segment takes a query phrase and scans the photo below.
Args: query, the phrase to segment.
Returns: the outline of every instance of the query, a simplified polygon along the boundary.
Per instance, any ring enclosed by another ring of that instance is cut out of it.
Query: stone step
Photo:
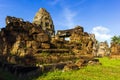
[[[68,49],[39,49],[38,48],[37,53],[44,53],[42,52],[49,53],[70,53],[70,50]]]
[[[39,54],[35,54],[34,57],[36,61],[36,63],[41,64],[45,64],[56,63],[70,61],[74,61],[80,59],[84,59],[84,60],[88,59],[89,60],[93,58],[94,57],[86,55],[72,54],[58,54],[60,55],[55,54],[57,55],[53,54],[48,55],[50,54],[46,55],[46,54],[43,55]]]
[[[19,77],[17,78],[21,78],[21,79],[26,77],[30,77],[43,74],[43,73],[51,71],[58,69],[63,70],[65,67],[65,71],[67,67],[67,70],[75,69],[79,69],[84,66],[85,66],[90,62],[88,61],[98,62],[98,60],[96,59],[91,59],[93,60],[89,59],[82,58],[82,59],[77,60],[73,62],[74,61],[70,61],[72,60],[56,63],[51,63],[39,65],[39,64],[35,66],[25,66],[16,64],[4,63],[0,61],[2,63],[0,63],[2,66],[1,67],[5,70],[12,73],[13,74],[17,76]]]

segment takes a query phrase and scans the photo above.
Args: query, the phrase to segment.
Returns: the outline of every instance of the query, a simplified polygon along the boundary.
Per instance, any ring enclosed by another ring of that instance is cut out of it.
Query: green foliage
[[[110,39],[112,39],[112,42],[116,43],[120,43],[120,36],[114,36]]]

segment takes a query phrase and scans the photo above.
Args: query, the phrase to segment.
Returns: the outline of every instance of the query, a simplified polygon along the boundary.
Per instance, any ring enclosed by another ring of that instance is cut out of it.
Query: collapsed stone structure
[[[110,51],[111,51],[110,54],[110,58],[113,59],[120,59],[120,44],[116,42],[111,42]]]
[[[93,34],[88,34],[86,31],[85,33],[83,27],[79,26],[74,27],[76,28],[65,30],[58,30],[56,37],[56,40],[55,38],[56,41],[53,41],[53,43],[57,45],[58,44],[60,45],[60,43],[54,43],[55,42],[60,41],[65,43],[61,43],[61,46],[58,47],[63,48],[68,48],[72,50],[72,52],[76,53],[77,55],[77,53],[82,55],[87,54],[88,54],[92,55],[93,47],[93,45],[96,41],[93,40],[93,37],[95,40],[95,37],[89,36]],[[71,40],[67,41],[65,40],[65,38],[69,38]]]
[[[86,31],[85,33],[83,27],[79,26],[74,27],[76,28],[65,30],[58,30],[57,34],[55,35],[54,25],[52,19],[50,15],[45,9],[41,8],[36,14],[34,18],[33,23],[27,22],[22,19],[23,18],[18,18],[7,16],[6,19],[6,27],[1,29],[0,36],[0,43],[3,45],[0,45],[0,53],[4,55],[15,55],[19,57],[23,57],[27,55],[32,55],[40,53],[44,51],[49,53],[50,52],[55,53],[53,52],[63,53],[65,52],[70,53],[68,52],[73,53],[81,55],[92,55],[93,51],[93,47],[96,42],[94,35],[90,34],[89,35]],[[70,39],[70,41],[65,40],[68,36]],[[8,57],[7,59],[9,62],[11,58]],[[57,50],[54,50],[55,49]]]
[[[111,45],[111,49],[110,47],[111,51],[111,55],[120,55],[120,44],[118,43],[116,43],[112,42]]]
[[[29,22],[25,22],[23,21],[17,20],[18,18],[11,17],[7,17],[6,19],[7,21],[6,20],[7,25],[6,23],[6,28],[4,28],[1,30],[1,34],[0,35],[2,40],[0,41],[4,44],[1,45],[1,48],[0,48],[3,54],[16,54],[18,56],[24,56],[28,54],[31,54],[36,53],[37,49],[42,48],[50,48],[50,38],[48,34],[43,30],[42,31],[41,27],[37,26],[36,25]]]
[[[100,42],[98,46],[98,49],[97,56],[103,57],[104,56],[110,55],[110,49],[107,42]]]
[[[47,68],[49,70],[55,68],[64,68],[65,65],[67,65],[71,67],[76,67],[80,68],[81,66],[86,65],[90,62],[88,61],[92,61],[93,57],[96,53],[97,51],[97,47],[96,49],[97,42],[94,34],[90,34],[86,32],[84,32],[84,28],[80,26],[76,26],[75,28],[66,30],[58,30],[56,36],[55,34],[54,25],[52,19],[50,15],[45,9],[41,8],[36,14],[34,18],[33,23],[28,22],[23,20],[24,19],[7,16],[6,19],[6,27],[1,29],[0,34],[0,61],[2,61],[12,64],[10,63],[15,64],[15,67],[13,64],[11,68],[16,69],[16,65],[23,65],[21,67],[24,69],[25,66],[41,66],[42,64],[42,70],[43,68],[46,72]],[[82,59],[77,62],[75,61],[79,59]],[[66,40],[66,38],[69,38],[69,40]],[[70,66],[69,64],[70,61]]]
[[[108,54],[110,54],[110,51],[107,43],[103,42],[99,43],[96,41],[95,36],[94,34],[90,34],[86,32],[84,32],[84,28],[80,26],[76,26],[75,28],[66,30],[58,30],[56,36],[55,34],[54,25],[50,15],[46,10],[42,8],[42,9],[39,10],[35,17],[33,21],[33,23],[27,22],[20,18],[18,18],[7,16],[6,19],[6,27],[1,29],[0,34],[0,56],[3,56],[0,58],[3,58],[8,62],[16,64],[21,64],[25,66],[20,66],[23,70],[24,68],[26,69],[25,65],[33,65],[33,64],[38,66],[40,65],[40,71],[45,72],[43,71],[48,71],[54,68],[66,69],[66,66],[68,70],[68,68],[77,69],[84,65],[88,65],[90,63],[94,64],[93,63],[95,62],[92,62],[93,56],[104,56]],[[119,54],[120,50],[119,52],[120,47],[119,44],[116,44],[112,43],[111,47],[111,54]],[[16,68],[19,66],[15,67],[13,64],[11,68],[15,68],[15,72],[16,70],[17,72]],[[79,61],[75,61],[76,59],[80,59]],[[69,40],[66,40],[66,38],[69,38]],[[95,61],[96,64],[99,61]],[[53,53],[51,54],[46,54],[48,53]],[[67,55],[63,53],[68,53]],[[43,64],[47,64],[49,65],[44,65]],[[41,68],[41,65],[43,65],[43,66]],[[45,52],[44,54],[42,53]]]

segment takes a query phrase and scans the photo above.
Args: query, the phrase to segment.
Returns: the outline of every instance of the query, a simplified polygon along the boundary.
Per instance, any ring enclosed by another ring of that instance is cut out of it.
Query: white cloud
[[[82,0],[76,3],[71,4],[73,5],[69,4],[68,4],[67,0],[52,0],[54,1],[49,4],[52,4],[54,6],[55,5],[59,5],[61,10],[60,9],[60,13],[59,11],[57,15],[54,19],[55,19],[54,23],[55,21],[55,26],[60,27],[64,27],[62,28],[67,29],[70,28],[68,29],[73,28],[80,23],[79,22],[78,19],[77,21],[78,17],[79,10],[74,10],[73,7],[77,7],[81,4],[85,2],[87,0]]]
[[[92,29],[92,33],[95,34],[96,39],[99,41],[106,41],[104,40],[110,41],[110,40],[112,36],[110,33],[110,30],[108,28],[101,26],[97,26]]]
[[[77,2],[76,1],[72,2],[70,2],[67,0],[52,0],[54,1],[49,1],[49,5],[56,6],[54,5],[59,5],[59,9],[60,9],[57,15],[54,15],[57,17],[54,18],[55,26],[57,27],[63,27],[63,29],[74,28],[75,26],[80,24],[79,20],[77,19],[79,19],[79,15],[78,15],[80,11],[77,9],[75,8],[78,7],[82,4],[83,4],[88,0],[81,0]],[[56,28],[58,29],[60,28]]]
[[[64,8],[63,13],[65,23],[65,27],[66,26],[69,28],[71,28],[75,26],[76,25],[74,20],[75,20],[76,15],[77,17],[77,13],[76,12],[71,10],[68,8]]]
[[[57,19],[55,16],[56,20],[53,22],[55,22],[55,26],[59,27],[62,27],[64,29],[70,29],[76,26],[77,24],[75,20],[77,15],[77,14],[78,13],[73,10],[69,8],[65,7],[61,9],[61,12],[62,13],[58,14]],[[59,29],[59,28],[58,27],[58,29]],[[60,28],[60,29],[61,29],[62,28]]]

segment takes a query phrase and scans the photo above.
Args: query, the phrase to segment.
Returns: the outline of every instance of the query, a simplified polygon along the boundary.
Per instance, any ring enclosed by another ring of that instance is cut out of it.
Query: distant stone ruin
[[[100,42],[98,46],[98,49],[97,56],[103,57],[104,56],[110,55],[110,49],[107,42]]]
[[[111,51],[111,55],[120,55],[120,44],[118,43],[113,43],[115,42],[111,43],[111,49],[110,47]]]
[[[110,58],[113,59],[120,59],[120,44],[115,42],[111,42],[110,52],[111,50],[110,54]]]

